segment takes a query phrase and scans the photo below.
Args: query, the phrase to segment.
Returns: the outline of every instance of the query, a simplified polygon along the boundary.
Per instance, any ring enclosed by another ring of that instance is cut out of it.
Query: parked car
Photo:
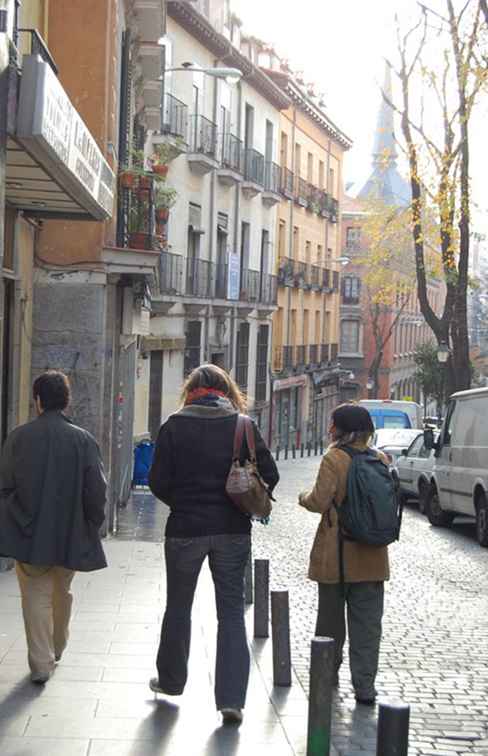
[[[397,460],[395,469],[393,473],[399,482],[400,492],[404,500],[413,498],[418,500],[420,513],[425,513],[425,506],[435,459],[435,449],[428,449],[425,443],[423,432],[420,432],[408,449],[403,449]]]
[[[377,429],[398,428],[422,428],[423,418],[423,412],[420,405],[412,401],[388,400],[360,400],[359,404],[363,406],[368,410]]]
[[[384,452],[389,458],[392,465],[395,465],[403,450],[409,448],[413,441],[422,435],[422,431],[418,429],[403,428],[397,429],[378,429],[374,435],[372,445],[377,449]]]
[[[426,446],[435,450],[435,459],[426,502],[426,513],[431,524],[435,526],[450,526],[457,515],[475,517],[477,538],[481,546],[488,547],[488,388],[455,393],[450,399],[444,423],[437,443],[432,430],[424,431]]]

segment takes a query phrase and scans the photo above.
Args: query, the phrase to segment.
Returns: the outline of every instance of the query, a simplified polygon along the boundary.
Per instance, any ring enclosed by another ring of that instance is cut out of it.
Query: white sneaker
[[[221,708],[221,712],[223,719],[224,724],[241,724],[243,720],[243,713],[241,709],[233,708]]]

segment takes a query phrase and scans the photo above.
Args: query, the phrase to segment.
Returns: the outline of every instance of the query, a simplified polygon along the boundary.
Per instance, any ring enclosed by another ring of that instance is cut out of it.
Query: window
[[[414,442],[411,446],[409,450],[408,455],[410,457],[419,457],[423,444],[423,435],[420,435]]]
[[[293,256],[294,260],[298,260],[299,258],[299,231],[298,227],[294,227],[293,230]]]
[[[280,156],[281,166],[285,169],[288,165],[288,136],[285,132],[281,132],[281,143]]]
[[[255,396],[256,401],[266,401],[267,391],[267,374],[268,354],[269,332],[269,325],[264,325],[259,327],[257,339],[256,379]]]
[[[461,402],[454,424],[453,443],[456,447],[488,446],[488,425],[486,421],[486,409],[487,401],[486,397],[473,399]]]
[[[249,323],[241,323],[237,334],[236,355],[236,380],[241,390],[246,393],[248,388],[248,374],[249,352]]]
[[[319,244],[317,246],[317,262],[319,263],[323,261],[323,246]]]
[[[278,252],[279,258],[284,258],[286,255],[286,223],[284,220],[280,220],[279,224],[278,237]]]
[[[312,153],[308,153],[307,160],[307,178],[308,182],[313,183],[313,176],[314,160],[313,155]]]
[[[354,248],[358,246],[360,242],[361,238],[361,229],[357,227],[348,227],[346,230],[346,248]]]
[[[350,276],[348,276],[343,279],[343,302],[346,304],[358,304],[360,296],[360,285],[361,283],[359,278]]]
[[[185,350],[184,357],[184,372],[186,376],[195,368],[201,364],[200,354],[201,350],[201,327],[202,325],[200,321],[189,321],[187,325]]]
[[[329,192],[333,197],[335,194],[335,172],[333,168],[329,168]]]
[[[325,168],[324,163],[323,161],[319,161],[319,187],[320,189],[324,189],[324,182]]]
[[[312,246],[310,241],[306,241],[305,250],[306,256],[306,260],[307,264],[311,264],[311,252]]]
[[[295,160],[294,171],[296,176],[300,178],[301,172],[301,146],[297,143],[296,142],[295,149]]]
[[[341,323],[341,352],[348,354],[357,354],[359,351],[359,321],[355,320],[343,320]]]

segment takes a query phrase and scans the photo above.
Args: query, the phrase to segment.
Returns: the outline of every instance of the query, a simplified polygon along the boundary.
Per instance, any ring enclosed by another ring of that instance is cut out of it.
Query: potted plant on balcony
[[[143,250],[149,248],[149,235],[145,230],[148,218],[148,207],[146,203],[138,201],[131,205],[129,212],[128,237],[129,248]]]
[[[177,191],[173,188],[168,186],[164,183],[158,183],[155,189],[155,196],[154,200],[156,224],[160,227],[168,221],[170,209],[175,205],[178,195]]]
[[[144,187],[145,177],[149,177],[149,188],[151,185],[151,174],[148,174],[145,170],[145,159],[143,150],[131,150],[131,167],[122,168],[119,172],[119,186],[124,189],[131,189],[141,188],[141,178],[143,178],[143,187],[148,189],[148,186]]]
[[[159,144],[154,145],[153,155],[152,153],[150,160],[153,173],[159,177],[166,178],[169,168],[169,162],[174,158],[174,151],[171,145],[167,143],[159,143]]]

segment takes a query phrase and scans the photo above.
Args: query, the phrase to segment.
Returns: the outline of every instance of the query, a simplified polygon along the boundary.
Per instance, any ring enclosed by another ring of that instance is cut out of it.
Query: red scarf
[[[185,403],[185,406],[190,404],[195,401],[199,399],[210,395],[217,396],[225,398],[226,394],[222,391],[216,389],[208,388],[198,388],[188,393]]]

